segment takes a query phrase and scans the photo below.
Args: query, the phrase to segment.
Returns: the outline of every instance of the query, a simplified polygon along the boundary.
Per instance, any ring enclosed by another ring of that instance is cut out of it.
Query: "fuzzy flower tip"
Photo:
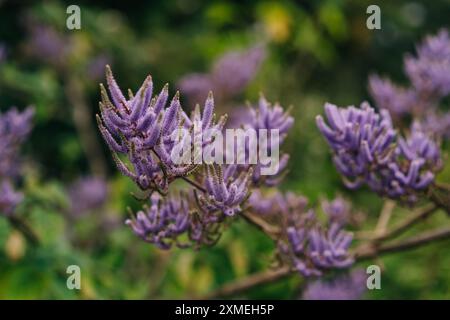
[[[153,96],[153,82],[151,76],[147,77],[140,89],[134,94],[130,91],[126,99],[114,78],[108,65],[106,75],[109,92],[101,85],[102,100],[100,104],[100,116],[97,116],[98,125],[104,139],[110,148],[118,168],[123,174],[133,179],[142,190],[154,189],[162,192],[166,191],[169,183],[176,178],[189,174],[198,167],[192,154],[192,161],[177,163],[172,157],[176,143],[175,136],[184,136],[177,132],[185,132],[184,139],[189,135],[193,141],[199,138],[194,132],[195,125],[201,127],[201,132],[208,132],[212,130],[221,130],[225,123],[227,117],[222,117],[215,123],[214,118],[214,100],[211,92],[206,100],[203,112],[200,112],[200,108],[196,107],[190,117],[182,109],[178,91],[167,106],[169,96],[167,83],[157,96]],[[131,169],[119,158],[118,154],[125,154],[133,168]],[[200,136],[204,144],[208,142],[206,136]]]
[[[6,215],[12,214],[16,206],[24,199],[22,194],[14,190],[14,180],[20,175],[21,169],[21,159],[19,153],[20,147],[26,139],[31,131],[32,125],[31,121],[34,114],[34,109],[29,107],[20,113],[15,107],[0,115],[0,187],[1,191],[0,200],[0,212]]]
[[[199,202],[202,208],[207,211],[214,211],[218,210],[222,211],[225,215],[230,216],[234,215],[242,210],[241,205],[249,196],[249,184],[252,173],[251,167],[248,171],[237,172],[237,165],[228,165],[224,170],[219,166],[210,165],[206,167],[204,184],[206,188],[205,193],[198,196]]]
[[[279,103],[272,104],[267,101],[265,97],[261,94],[257,107],[249,109],[250,114],[249,123],[245,124],[243,128],[255,130],[258,141],[258,148],[257,152],[265,154],[270,156],[276,152],[278,153],[281,145],[284,141],[289,131],[293,125],[294,120],[289,111],[284,110]],[[264,175],[262,170],[273,164],[263,164],[260,160],[254,167],[252,181],[254,185],[259,185],[263,184],[270,187],[279,184],[283,178],[289,161],[289,155],[283,152],[277,160],[277,169],[274,174]],[[247,160],[251,155],[252,151],[247,148],[245,156]],[[265,135],[268,139],[261,139],[261,135]],[[272,133],[276,133],[275,139],[272,139]]]
[[[318,127],[328,143],[333,152],[333,160],[338,171],[343,175],[346,186],[350,188],[357,188],[364,184],[377,193],[394,198],[403,198],[408,201],[413,202],[417,200],[417,191],[424,190],[434,179],[434,173],[441,168],[439,147],[428,135],[423,132],[418,124],[413,125],[410,133],[406,138],[398,137],[394,129],[388,111],[382,110],[378,115],[367,103],[363,103],[360,109],[353,107],[339,108],[331,104],[326,104],[325,109],[328,125],[320,115],[316,118]]]

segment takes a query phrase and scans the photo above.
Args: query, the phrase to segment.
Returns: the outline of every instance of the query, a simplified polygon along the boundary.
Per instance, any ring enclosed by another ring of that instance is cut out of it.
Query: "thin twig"
[[[185,176],[182,176],[181,178],[188,183],[196,188],[200,191],[204,193],[206,193],[206,189],[196,182],[192,180]]]
[[[355,260],[359,261],[377,257],[378,256],[389,253],[403,251],[418,247],[422,245],[428,244],[431,242],[450,238],[450,226],[436,230],[429,231],[408,239],[389,244],[382,245],[377,247],[370,241],[370,245],[366,244],[359,247],[354,251]],[[227,284],[204,297],[206,299],[213,299],[222,297],[233,296],[258,286],[274,282],[292,274],[296,272],[286,267],[284,267],[274,271],[270,270],[254,274],[246,278]]]
[[[381,245],[372,249],[367,246],[362,246],[355,250],[355,258],[358,260],[363,260],[376,257],[380,255],[389,253],[402,251],[414,248],[422,245],[427,244],[433,241],[441,240],[450,238],[450,226],[424,232],[416,236],[403,240],[392,243]]]
[[[363,233],[359,233],[359,238],[362,238],[375,241],[381,241],[394,238],[399,235],[405,231],[410,227],[418,222],[422,221],[428,217],[433,213],[437,211],[438,206],[434,204],[430,204],[420,209],[416,210],[411,214],[404,220],[399,223],[390,230],[378,234],[376,233],[366,233],[366,235]]]
[[[392,215],[392,213],[396,205],[395,201],[391,200],[386,200],[380,213],[378,221],[375,229],[375,233],[376,235],[380,235],[385,233],[390,219]]]
[[[266,271],[254,274],[247,277],[236,282],[231,283],[227,284],[220,288],[201,298],[203,299],[215,299],[215,298],[231,296],[262,284],[270,283],[275,282],[291,274],[292,272],[288,267],[284,267],[279,269]]]
[[[263,219],[258,216],[251,213],[247,211],[244,211],[241,216],[249,223],[268,235],[270,237],[273,239],[277,239],[281,232],[280,228],[278,228],[278,227],[268,223]]]

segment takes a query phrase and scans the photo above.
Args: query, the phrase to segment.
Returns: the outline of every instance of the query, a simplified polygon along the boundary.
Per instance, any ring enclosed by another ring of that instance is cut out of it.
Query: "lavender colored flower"
[[[376,75],[372,75],[369,79],[369,90],[378,108],[388,110],[392,116],[401,117],[411,112],[416,104],[417,99],[415,91],[412,89],[408,89],[400,87],[394,84],[388,79],[383,79]]]
[[[435,36],[428,36],[417,49],[417,57],[409,56],[405,57],[405,70],[412,83],[417,91],[426,96],[432,98],[432,97],[439,98],[447,96],[450,92],[450,38],[447,30],[442,30]]]
[[[395,141],[396,133],[392,126],[391,118],[386,110],[381,110],[380,114],[376,114],[374,110],[367,103],[363,103],[360,109],[353,107],[343,108],[339,108],[334,105],[326,103],[325,106],[325,112],[329,123],[329,127],[321,116],[317,116],[316,120],[318,126],[334,153],[333,159],[337,169],[345,178],[344,182],[348,188],[356,188],[366,183],[377,192],[382,190],[383,185],[380,185],[379,171],[376,170],[392,161],[392,145]]]
[[[0,188],[0,213],[7,216],[12,214],[18,204],[22,201],[23,197],[21,193],[15,191],[12,186],[10,181],[6,180],[1,181]]]
[[[29,32],[29,39],[27,44],[27,48],[31,55],[49,64],[59,66],[67,62],[67,56],[72,49],[72,45],[69,39],[65,37],[52,27],[47,25],[41,24],[34,22],[30,22],[28,26]]]
[[[348,251],[353,238],[352,234],[341,229],[341,225],[337,223],[332,222],[328,230],[324,230],[317,228],[312,229],[309,233],[309,241],[308,254],[313,263],[316,267],[324,269],[335,268],[346,268],[352,265],[354,261],[353,257],[349,256]]]
[[[13,213],[16,206],[22,201],[23,197],[21,193],[15,191],[13,184],[15,178],[17,178],[20,172],[20,163],[19,150],[22,143],[24,142],[31,130],[31,120],[34,113],[34,109],[30,107],[20,113],[15,107],[0,115],[0,187],[1,191],[0,200],[0,211],[2,214],[9,215]]]
[[[303,293],[303,300],[360,300],[367,290],[366,281],[367,277],[363,269],[356,269],[347,274],[342,274],[331,280],[316,280],[308,284]]]
[[[269,195],[265,195],[258,189],[252,191],[250,196],[248,200],[248,204],[251,211],[257,214],[266,216],[275,213],[273,212],[278,212],[279,207],[277,205],[277,201],[281,194],[282,193],[277,192]]]
[[[337,197],[331,201],[322,201],[321,205],[322,209],[327,215],[330,221],[340,224],[344,224],[348,221],[350,213],[351,207],[350,203],[341,197]]]
[[[213,121],[214,103],[212,93],[208,96],[202,115],[198,107],[189,118],[182,109],[179,99],[179,94],[177,92],[167,108],[168,94],[168,84],[164,87],[158,96],[152,99],[153,85],[152,79],[149,75],[135,96],[129,91],[129,98],[126,99],[116,82],[108,65],[107,70],[107,79],[111,100],[103,86],[101,86],[102,100],[100,104],[101,116],[97,116],[99,128],[105,140],[113,153],[113,156],[119,170],[125,175],[133,179],[142,190],[155,189],[164,193],[167,189],[169,183],[177,177],[187,175],[197,168],[195,161],[179,163],[173,162],[173,149],[177,142],[173,136],[183,129],[192,133],[191,137],[193,142],[198,138],[195,134],[195,125],[199,126],[205,135],[200,137],[204,143],[208,143],[206,133],[212,130],[221,130],[227,118],[222,116],[217,123]],[[134,170],[130,170],[118,157],[118,153],[127,154]]]
[[[221,222],[220,218],[211,214],[203,214],[197,210],[190,207],[192,202],[192,196],[185,194],[181,194],[177,197],[173,196],[163,199],[159,194],[155,193],[150,198],[151,203],[150,207],[146,206],[140,211],[132,219],[128,219],[125,223],[133,229],[134,233],[145,241],[156,245],[160,249],[170,249],[174,244],[178,247],[183,248],[190,247],[192,244],[197,246],[214,244],[218,239],[220,235],[219,221]]]
[[[230,96],[240,93],[254,77],[262,62],[265,56],[265,49],[261,46],[256,46],[244,52],[230,52],[221,57],[213,66],[211,77],[214,84],[214,90],[219,92],[223,95]]]
[[[430,133],[430,134],[438,137],[442,137],[446,139],[450,139],[450,112],[444,113],[440,113],[431,111],[427,113],[425,117],[421,121],[421,125],[424,131]]]
[[[241,205],[248,197],[249,193],[249,180],[252,174],[252,169],[246,172],[237,172],[237,165],[230,165],[226,166],[224,172],[221,166],[210,165],[206,167],[204,186],[205,184],[205,194],[200,194],[198,198],[201,207],[208,211],[221,211],[227,216],[233,216],[242,210]]]
[[[20,113],[15,107],[0,116],[0,177],[16,177],[20,170],[20,161],[18,152],[21,145],[27,137],[31,130],[31,120],[34,114],[34,109],[30,107]]]
[[[181,91],[193,102],[203,101],[207,95],[209,91],[213,91],[218,99],[223,100],[229,99],[242,92],[255,75],[265,57],[265,51],[263,46],[256,46],[245,51],[232,51],[225,54],[216,61],[213,66],[211,72],[207,73],[195,73],[186,75],[179,81],[178,85]]]
[[[278,197],[277,205],[279,214],[285,231],[285,237],[278,240],[278,248],[282,258],[286,258],[288,263],[292,265],[300,274],[306,277],[322,275],[324,270],[338,268],[346,268],[353,264],[354,259],[349,254],[348,249],[352,240],[352,234],[343,230],[344,221],[336,221],[336,216],[327,214],[327,218],[325,223],[321,223],[317,218],[313,209],[308,207],[306,198],[289,193],[288,195]],[[339,200],[337,199],[331,202],[337,209]]]
[[[390,183],[396,187],[391,191],[391,195],[396,196],[403,195],[410,192],[411,201],[415,201],[415,194],[408,189],[416,190],[420,190],[424,189],[434,181],[434,173],[442,168],[442,162],[438,145],[423,131],[419,122],[414,122],[409,135],[406,139],[401,136],[398,140],[398,145],[395,152],[397,156],[396,162],[390,163],[389,167],[395,175],[396,180]]]
[[[418,124],[413,125],[411,133],[407,139],[401,137],[397,139],[397,135],[392,126],[391,120],[386,110],[382,110],[378,115],[367,103],[363,103],[360,110],[353,107],[339,108],[330,104],[324,105],[329,124],[328,127],[321,116],[317,116],[317,123],[320,130],[328,142],[333,151],[333,159],[337,169],[344,177],[344,182],[348,188],[356,188],[366,183],[374,192],[394,198],[404,198],[409,202],[417,200],[416,192],[425,189],[434,179],[434,172],[440,169],[441,163],[438,146],[423,132]]]
[[[274,148],[279,148],[285,139],[290,128],[292,127],[294,120],[289,114],[289,112],[285,112],[281,106],[277,103],[273,107],[261,94],[257,108],[250,108],[251,122],[243,126],[246,128],[255,130],[259,142],[260,142],[259,138],[262,130],[267,130],[268,137],[266,145],[258,143],[258,153],[260,148],[265,148],[266,154],[270,156],[274,151]],[[267,186],[274,186],[280,183],[282,179],[289,160],[289,154],[282,154],[278,162],[278,169],[276,174],[272,175],[262,175],[262,169],[270,166],[259,162],[254,166],[254,168],[252,180],[255,185],[265,184]],[[272,141],[271,136],[272,130],[278,130],[278,139]],[[250,150],[247,148],[246,160],[250,155]]]
[[[68,190],[70,205],[69,211],[72,216],[78,217],[88,212],[102,207],[105,202],[107,198],[108,192],[108,188],[106,183],[103,178],[93,177],[84,177],[79,179],[70,186]]]
[[[169,249],[178,236],[188,230],[189,226],[189,209],[188,204],[185,198],[173,198],[166,201],[162,202],[159,194],[156,193],[151,196],[151,207],[144,207],[144,211],[140,211],[136,214],[136,218],[127,220],[126,224],[131,226],[135,234],[147,242],[152,243],[162,249]]]

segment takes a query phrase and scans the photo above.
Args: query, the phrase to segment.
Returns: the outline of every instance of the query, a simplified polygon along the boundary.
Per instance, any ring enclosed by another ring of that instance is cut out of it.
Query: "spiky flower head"
[[[178,177],[186,175],[196,169],[198,165],[194,160],[194,154],[191,162],[176,163],[173,159],[174,148],[177,143],[176,137],[189,137],[191,142],[199,138],[196,134],[196,126],[201,127],[201,143],[208,143],[205,134],[211,130],[221,130],[227,118],[222,116],[216,123],[214,119],[214,101],[212,93],[208,96],[202,114],[199,107],[196,107],[189,118],[181,107],[178,91],[168,105],[168,85],[166,85],[157,96],[153,97],[153,81],[149,75],[135,95],[130,90],[128,98],[124,96],[113,76],[108,65],[106,74],[109,92],[101,85],[102,102],[100,104],[101,115],[97,117],[99,128],[112,153],[118,168],[123,174],[133,179],[142,190],[155,189],[163,193],[167,191],[168,184]],[[119,158],[118,154],[126,154],[133,168],[132,170]],[[179,132],[189,132],[181,136]]]
[[[339,108],[330,104],[324,105],[328,121],[328,126],[321,116],[317,116],[317,125],[333,151],[333,159],[337,169],[343,175],[346,186],[350,188],[357,188],[364,184],[377,193],[393,198],[401,198],[409,202],[417,201],[417,192],[425,189],[434,181],[434,172],[438,171],[441,166],[440,153],[437,144],[426,134],[422,131],[418,123],[414,124],[410,133],[407,138],[399,137],[393,128],[389,113],[382,109],[378,115],[367,103],[363,103],[359,110],[353,107]]]
[[[221,166],[213,165],[208,165],[205,170],[204,187],[205,185],[205,193],[198,196],[200,206],[207,211],[221,211],[227,216],[233,216],[238,212],[242,211],[242,205],[249,195],[249,188],[250,178],[252,174],[252,170],[239,172],[237,170],[237,165],[232,164],[225,167],[225,171]]]

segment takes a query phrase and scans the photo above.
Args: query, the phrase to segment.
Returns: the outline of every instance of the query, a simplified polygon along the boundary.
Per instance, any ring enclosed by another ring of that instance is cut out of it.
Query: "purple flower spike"
[[[290,193],[285,195],[277,194],[278,201],[272,207],[273,212],[271,218],[276,221],[281,219],[284,232],[284,236],[278,240],[278,246],[280,257],[290,264],[302,275],[306,277],[319,276],[327,269],[336,269],[346,268],[353,264],[354,258],[347,252],[352,241],[352,234],[343,230],[345,222],[345,218],[350,215],[350,208],[348,204],[344,202],[342,198],[338,198],[331,202],[324,202],[323,206],[327,215],[325,223],[321,223],[317,218],[313,209],[308,207],[306,198]]]
[[[29,135],[32,127],[31,121],[34,114],[34,108],[29,107],[20,113],[15,107],[0,115],[0,187],[1,191],[0,200],[0,211],[2,214],[9,215],[13,213],[16,206],[24,199],[22,194],[14,190],[13,182],[19,175],[21,171],[21,160],[19,154],[19,150],[21,145]]]
[[[402,198],[408,202],[413,202],[417,200],[417,191],[424,190],[434,181],[434,173],[442,168],[439,149],[435,142],[424,133],[418,122],[414,123],[407,139],[401,137],[397,138],[389,116],[386,110],[382,110],[378,116],[367,104],[363,104],[361,109],[350,107],[344,109],[328,104],[324,107],[330,125],[326,124],[321,116],[317,116],[317,123],[320,130],[327,140],[334,153],[333,159],[337,169],[343,175],[346,186],[350,188],[356,188],[366,183],[374,192],[393,198]]]
[[[127,100],[119,87],[108,65],[106,73],[109,95],[102,85],[101,89],[100,116],[97,116],[98,125],[104,139],[110,148],[118,168],[123,174],[131,178],[143,190],[157,190],[161,193],[166,193],[168,186],[175,178],[187,175],[198,167],[198,161],[194,161],[197,154],[194,154],[194,144],[198,139],[204,145],[212,142],[207,135],[213,130],[222,130],[226,120],[224,115],[216,123],[214,119],[214,101],[212,93],[208,94],[202,114],[197,106],[189,118],[181,107],[179,93],[177,92],[167,107],[168,97],[168,87],[167,83],[156,97],[152,97],[153,91],[153,84],[152,79],[149,75],[135,95],[130,92]],[[187,144],[185,149],[190,149],[192,154],[183,161],[174,160],[176,154],[174,148],[182,144]],[[130,168],[121,160],[118,154],[126,154],[133,168]]]
[[[408,89],[397,86],[388,79],[383,79],[376,75],[372,75],[369,79],[369,90],[378,108],[388,110],[392,116],[399,117],[403,116],[413,110],[417,99],[415,91],[411,89]]]
[[[335,268],[347,268],[353,264],[354,260],[350,255],[349,257],[348,249],[352,241],[353,237],[351,233],[342,230],[339,224],[335,223],[331,223],[330,227],[326,232],[317,228],[313,228],[309,233],[309,248],[308,246],[309,255],[314,265],[322,269]]]
[[[450,92],[450,38],[447,30],[442,30],[435,36],[428,36],[425,40],[417,49],[417,57],[409,56],[405,57],[405,70],[407,74],[417,91],[430,97],[441,98],[447,96]]]
[[[382,188],[371,181],[378,179],[369,175],[369,171],[375,166],[382,166],[392,161],[392,143],[394,143],[396,136],[396,132],[392,127],[392,123],[388,112],[382,110],[380,114],[376,114],[374,110],[367,103],[363,103],[360,110],[354,107],[343,108],[339,108],[334,105],[326,103],[325,110],[329,124],[328,126],[320,115],[316,118],[317,124],[328,143],[334,152],[333,160],[338,170],[345,178],[345,184],[350,188],[357,188],[365,182],[370,184],[376,189]]]
[[[332,201],[324,201],[321,203],[322,209],[327,215],[331,221],[340,224],[344,224],[348,221],[350,213],[351,207],[350,203],[341,197],[337,197]]]
[[[134,233],[145,241],[154,244],[161,249],[169,249],[176,240],[178,236],[184,233],[189,229],[190,219],[189,207],[186,199],[182,197],[178,198],[172,198],[162,201],[159,194],[156,193],[151,196],[151,203],[150,207],[144,207],[144,210],[137,213],[135,218],[127,220],[125,223],[133,228]]]
[[[242,172],[236,175],[236,171],[234,169],[237,165],[231,165],[223,171],[223,167],[211,165],[206,168],[204,184],[206,193],[205,195],[200,194],[198,198],[201,205],[206,211],[215,211],[219,210],[228,216],[233,216],[242,210],[241,205],[248,197],[249,193],[249,180],[252,174],[252,168],[247,172]]]
[[[244,126],[247,129],[251,129],[256,131],[256,135],[258,139],[258,152],[261,152],[260,148],[265,148],[264,153],[268,155],[272,154],[275,147],[278,149],[285,139],[294,122],[293,117],[289,115],[289,111],[285,111],[278,103],[272,106],[265,98],[262,94],[261,94],[257,108],[250,108],[250,122]],[[276,173],[271,175],[263,175],[261,171],[270,165],[266,165],[259,162],[254,166],[254,168],[252,180],[253,184],[258,185],[264,184],[269,187],[278,185],[284,177],[283,173],[286,171],[289,159],[289,154],[282,154],[278,160],[278,169]],[[260,144],[260,134],[262,129],[267,131],[267,144]],[[272,130],[278,130],[278,139],[273,142],[271,138]],[[250,155],[250,150],[246,149],[246,159],[248,159]]]

